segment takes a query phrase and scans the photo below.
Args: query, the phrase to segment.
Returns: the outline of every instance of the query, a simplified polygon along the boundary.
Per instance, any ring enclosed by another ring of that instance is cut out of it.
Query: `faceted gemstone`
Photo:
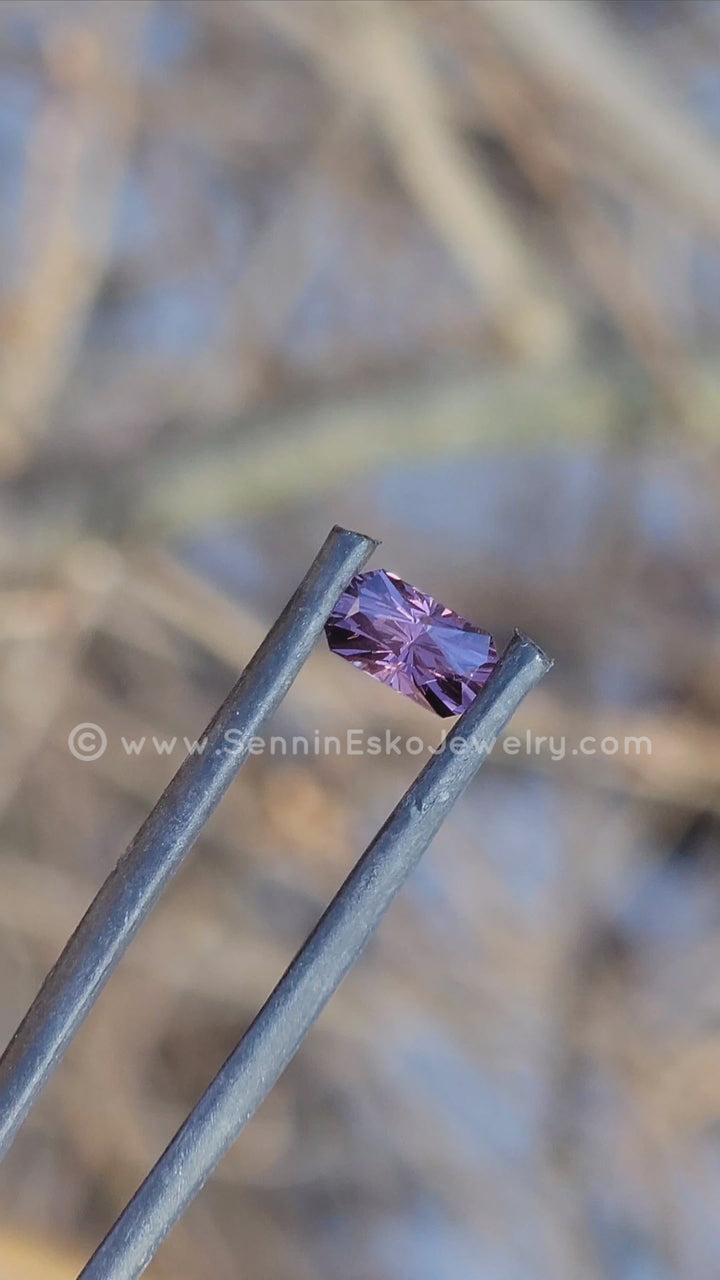
[[[486,682],[498,658],[492,637],[434,599],[385,570],[375,570],[355,576],[333,610],[325,628],[331,650],[384,683],[443,716],[458,715],[470,705]]]

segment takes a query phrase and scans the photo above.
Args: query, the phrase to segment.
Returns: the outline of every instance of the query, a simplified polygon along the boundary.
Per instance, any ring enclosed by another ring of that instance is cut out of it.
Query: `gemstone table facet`
[[[471,704],[486,682],[497,660],[497,653],[491,636],[433,598],[385,570],[373,570],[355,576],[333,610],[324,630],[331,650],[368,674],[445,717],[461,714]]]

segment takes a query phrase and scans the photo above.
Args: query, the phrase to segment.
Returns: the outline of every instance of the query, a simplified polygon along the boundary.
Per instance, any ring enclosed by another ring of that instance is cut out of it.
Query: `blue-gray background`
[[[335,521],[384,539],[378,560],[506,640],[519,625],[555,655],[558,666],[516,720],[532,751],[497,755],[469,792],[285,1077],[159,1255],[150,1275],[182,1280],[712,1280],[720,1273],[720,785],[720,573],[718,431],[720,416],[720,6],[713,0],[50,0],[5,0],[0,16],[0,1038],[7,1039],[68,934],[183,753],[127,755],[121,738],[196,736]],[[173,1132],[421,761],[344,755],[253,758],[89,1019],[0,1171],[0,1280],[70,1280]],[[272,726],[278,734],[384,732],[438,739],[440,723],[318,648]],[[81,720],[103,725],[109,749],[91,764],[70,755],[67,734]],[[585,756],[580,740],[616,740],[619,749]]]

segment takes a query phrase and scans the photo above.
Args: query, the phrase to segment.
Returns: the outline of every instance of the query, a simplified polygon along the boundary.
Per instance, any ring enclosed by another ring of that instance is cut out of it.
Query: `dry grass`
[[[181,1280],[336,1280],[632,1278],[702,1280],[718,1274],[718,903],[719,738],[717,376],[718,144],[693,104],[715,83],[720,55],[719,5],[600,6],[585,0],[200,0],[4,5],[0,9],[1,140],[8,177],[0,208],[6,254],[0,281],[0,464],[4,478],[0,560],[0,1034],[8,1036],[87,902],[178,761],[151,753],[128,758],[120,737],[196,735],[335,518],[385,537],[387,562],[502,633],[521,624],[558,656],[557,676],[528,705],[519,729],[574,744],[584,735],[651,737],[652,755],[500,757],[462,807],[272,1097],[162,1251],[150,1274]],[[73,1275],[234,1042],[351,862],[417,767],[415,759],[259,757],[249,762],[195,853],[136,942],[0,1170],[0,1280]],[[318,652],[283,705],[277,729],[437,734],[423,713]],[[86,719],[106,726],[111,749],[91,767],[67,753],[68,729]]]

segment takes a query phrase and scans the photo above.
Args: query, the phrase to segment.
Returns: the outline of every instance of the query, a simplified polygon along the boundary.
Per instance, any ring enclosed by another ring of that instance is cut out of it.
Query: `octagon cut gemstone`
[[[472,625],[458,614],[388,571],[376,570],[355,575],[324,626],[331,650],[368,674],[445,717],[460,714],[471,704],[486,682],[498,658],[492,636]]]

